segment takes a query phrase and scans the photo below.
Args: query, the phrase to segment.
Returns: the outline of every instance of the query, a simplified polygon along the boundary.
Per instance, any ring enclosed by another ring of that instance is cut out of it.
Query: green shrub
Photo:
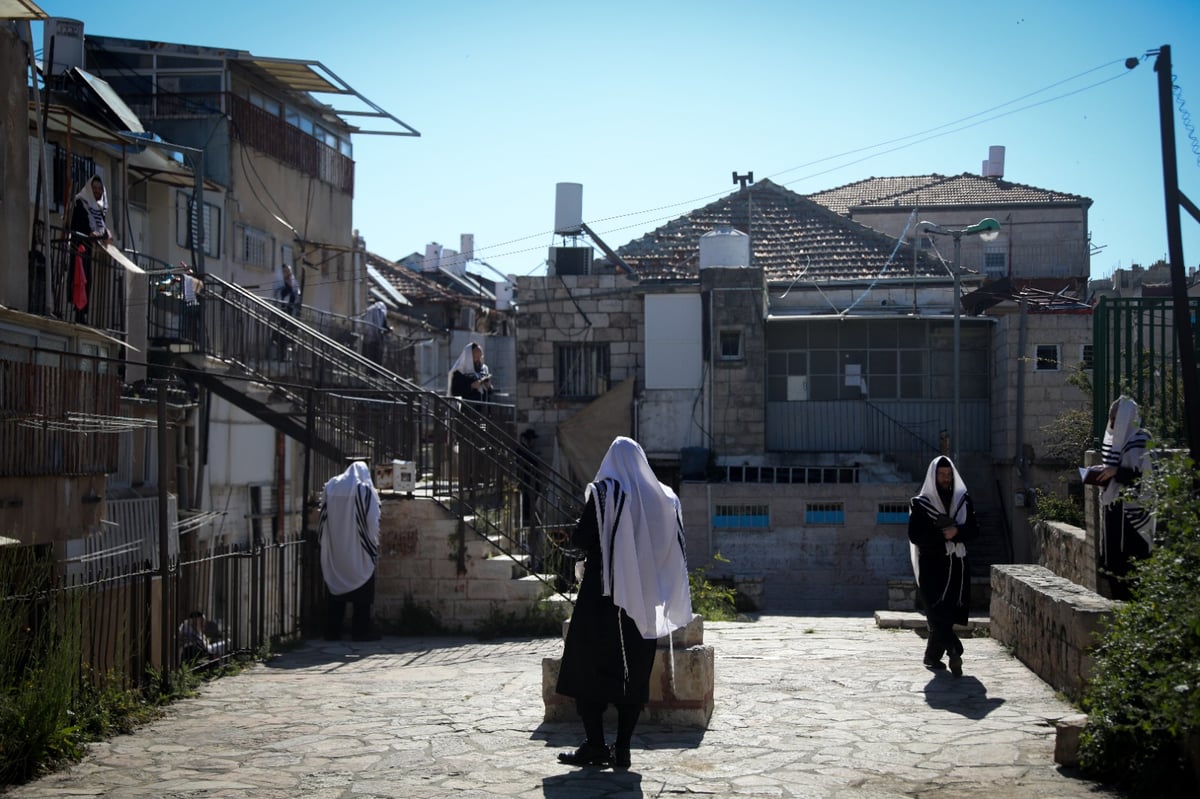
[[[481,623],[476,633],[478,637],[485,640],[503,637],[558,637],[562,635],[563,612],[540,605],[531,606],[520,612],[502,610],[494,604],[488,615]]]
[[[1084,529],[1085,523],[1083,509],[1081,503],[1070,497],[1065,498],[1052,493],[1046,492],[1039,488],[1035,490],[1035,506],[1031,516],[1031,520],[1055,521],[1072,525]]]
[[[1165,461],[1147,479],[1154,494],[1159,547],[1135,570],[1131,601],[1122,604],[1115,611],[1096,648],[1092,675],[1082,704],[1090,716],[1081,741],[1081,762],[1087,771],[1098,778],[1123,784],[1142,796],[1197,795],[1196,773],[1200,770],[1200,503],[1195,492],[1196,472],[1189,459],[1181,456]]]
[[[693,612],[702,615],[706,621],[731,621],[737,619],[737,611],[735,601],[735,591],[732,587],[710,581],[707,576],[712,566],[703,566],[689,571],[689,583]],[[714,562],[726,563],[731,562],[718,552],[713,557]]]

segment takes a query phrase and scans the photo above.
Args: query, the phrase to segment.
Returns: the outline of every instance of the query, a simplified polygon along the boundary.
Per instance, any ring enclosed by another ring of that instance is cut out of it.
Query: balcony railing
[[[118,436],[102,432],[106,422],[115,419],[119,409],[120,384],[115,366],[104,359],[12,345],[0,359],[0,477],[27,476],[104,474],[116,471],[118,459]]]
[[[100,246],[56,227],[52,229],[49,264],[43,264],[38,260],[31,260],[29,266],[29,312],[90,326],[118,338],[123,338],[127,330],[126,305],[127,271]]]

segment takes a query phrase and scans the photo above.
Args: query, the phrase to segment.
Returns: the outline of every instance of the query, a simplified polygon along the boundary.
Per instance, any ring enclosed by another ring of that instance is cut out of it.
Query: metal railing
[[[115,261],[103,248],[92,241],[83,239],[59,227],[52,227],[49,245],[49,263],[42,263],[41,257],[31,257],[29,265],[29,312],[90,326],[120,339],[127,331],[126,306],[126,289],[129,278],[124,267]]]
[[[1183,399],[1183,377],[1176,333],[1174,309],[1170,298],[1119,298],[1103,297],[1093,314],[1093,432],[1097,448],[1103,438],[1109,406],[1121,393],[1132,397],[1140,407],[1143,425],[1160,444],[1169,447],[1187,447],[1187,430]],[[1200,329],[1194,322],[1200,314],[1200,298],[1190,298],[1188,303],[1192,319],[1193,346],[1200,351]]]
[[[344,470],[346,458],[359,458],[375,463],[412,461],[420,480],[419,491],[441,503],[506,555],[530,555],[548,583],[561,588],[567,561],[560,548],[582,509],[582,489],[519,447],[511,405],[477,405],[424,390],[285,312],[275,304],[219,277],[206,275],[197,318],[189,329],[172,328],[197,351],[225,364],[219,376],[208,369],[191,373],[233,401],[256,390],[263,396],[243,407],[302,443],[311,453],[308,472],[309,502],[323,482]],[[532,520],[520,512],[522,494],[537,494]],[[465,571],[466,526],[460,526],[459,565]],[[150,331],[171,327],[151,319]]]

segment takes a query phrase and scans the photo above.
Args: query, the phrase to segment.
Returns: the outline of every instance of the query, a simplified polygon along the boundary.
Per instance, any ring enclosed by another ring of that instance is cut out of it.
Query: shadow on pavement
[[[544,796],[550,799],[578,799],[582,797],[599,795],[602,791],[606,796],[619,790],[620,796],[640,799],[644,796],[641,786],[642,780],[641,775],[631,770],[617,770],[586,767],[543,779]]]
[[[947,672],[937,672],[924,688],[926,702],[931,708],[953,712],[974,720],[982,719],[1005,702],[1004,698],[989,698],[984,684],[971,675],[955,678]]]

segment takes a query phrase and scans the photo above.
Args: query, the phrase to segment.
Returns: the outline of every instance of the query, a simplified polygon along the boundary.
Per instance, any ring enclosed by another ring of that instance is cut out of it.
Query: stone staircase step
[[[887,610],[879,610],[874,613],[877,626],[882,629],[926,629],[926,621],[924,615],[919,612]],[[967,625],[955,625],[956,631],[974,634],[979,632],[990,634],[990,617],[981,615],[969,615]]]

